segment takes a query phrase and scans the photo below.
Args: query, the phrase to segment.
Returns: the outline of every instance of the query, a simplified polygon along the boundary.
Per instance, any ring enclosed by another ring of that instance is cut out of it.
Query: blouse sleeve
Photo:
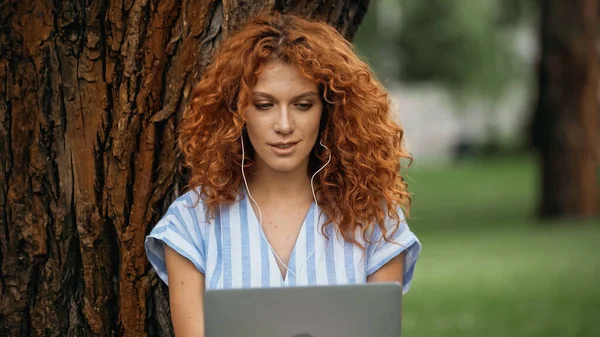
[[[396,222],[389,219],[386,223],[387,234],[389,238],[389,242],[382,239],[382,232],[378,227],[374,229],[372,244],[368,246],[367,255],[367,276],[374,274],[380,268],[395,257],[404,252],[403,293],[407,293],[410,288],[417,260],[422,250],[422,246],[418,238],[409,228],[401,209],[398,209],[400,220],[397,230],[394,231]]]
[[[206,222],[204,216],[202,201],[195,203],[192,201],[197,198],[193,192],[188,192],[173,202],[163,216],[145,239],[145,249],[147,257],[152,266],[156,271],[159,277],[168,285],[168,276],[166,271],[164,245],[168,245],[178,253],[193,263],[193,264],[201,273],[205,274],[205,255],[204,232],[203,228]]]

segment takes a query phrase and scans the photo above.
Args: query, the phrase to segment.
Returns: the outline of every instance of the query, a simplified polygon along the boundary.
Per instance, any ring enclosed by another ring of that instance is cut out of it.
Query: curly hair
[[[369,234],[377,225],[387,242],[389,234],[385,227],[386,216],[396,221],[396,230],[405,213],[408,217],[411,200],[406,183],[400,172],[402,159],[408,159],[408,167],[413,160],[403,147],[403,130],[390,116],[390,102],[384,88],[373,76],[368,65],[358,57],[352,45],[331,26],[323,22],[306,20],[293,15],[262,13],[250,19],[242,29],[222,42],[198,84],[194,88],[191,101],[182,118],[179,144],[191,173],[188,185],[202,197],[208,215],[213,216],[219,205],[235,202],[239,196],[239,187],[242,182],[241,164],[242,156],[241,139],[245,122],[244,112],[250,103],[250,93],[264,64],[273,59],[296,64],[304,76],[318,84],[323,101],[321,140],[332,152],[314,147],[309,169],[315,172],[331,154],[331,161],[315,178],[315,190],[318,202],[327,219],[320,231],[333,222],[345,240],[363,246],[356,238],[357,231],[369,243]],[[252,158],[247,158],[247,168],[252,167]]]

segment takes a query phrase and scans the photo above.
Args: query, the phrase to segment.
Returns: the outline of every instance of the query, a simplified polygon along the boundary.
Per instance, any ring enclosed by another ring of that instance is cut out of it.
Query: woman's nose
[[[277,115],[276,120],[274,127],[275,131],[282,134],[288,134],[294,131],[295,125],[293,118],[286,107],[282,107]]]

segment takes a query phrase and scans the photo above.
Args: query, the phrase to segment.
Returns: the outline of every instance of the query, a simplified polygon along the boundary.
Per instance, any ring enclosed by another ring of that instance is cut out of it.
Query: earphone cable
[[[246,191],[250,200],[255,204],[258,210],[259,214],[259,227],[261,234],[266,238],[266,236],[263,231],[262,224],[262,212],[260,207],[256,201],[252,196],[250,192],[245,174],[244,166],[245,158],[245,150],[243,136],[244,135],[240,136],[241,141],[242,153],[241,169]],[[331,152],[320,140],[319,144],[325,148],[328,152],[329,156],[328,161],[318,170],[312,175],[311,180],[311,189],[315,203],[316,208],[318,211],[318,203],[315,192],[314,187],[314,177],[330,163],[331,159]],[[268,240],[266,240],[270,250],[284,268],[296,278],[296,274],[286,265],[274,250]],[[300,270],[314,253],[315,248],[314,246],[312,250],[303,263],[297,268]]]

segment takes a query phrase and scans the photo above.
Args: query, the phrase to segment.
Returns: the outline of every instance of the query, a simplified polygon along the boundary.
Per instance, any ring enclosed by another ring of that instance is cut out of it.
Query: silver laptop
[[[206,337],[399,337],[401,333],[401,312],[402,286],[396,283],[367,283],[369,284],[330,286],[270,288],[218,290],[207,291],[204,296],[205,327]]]

